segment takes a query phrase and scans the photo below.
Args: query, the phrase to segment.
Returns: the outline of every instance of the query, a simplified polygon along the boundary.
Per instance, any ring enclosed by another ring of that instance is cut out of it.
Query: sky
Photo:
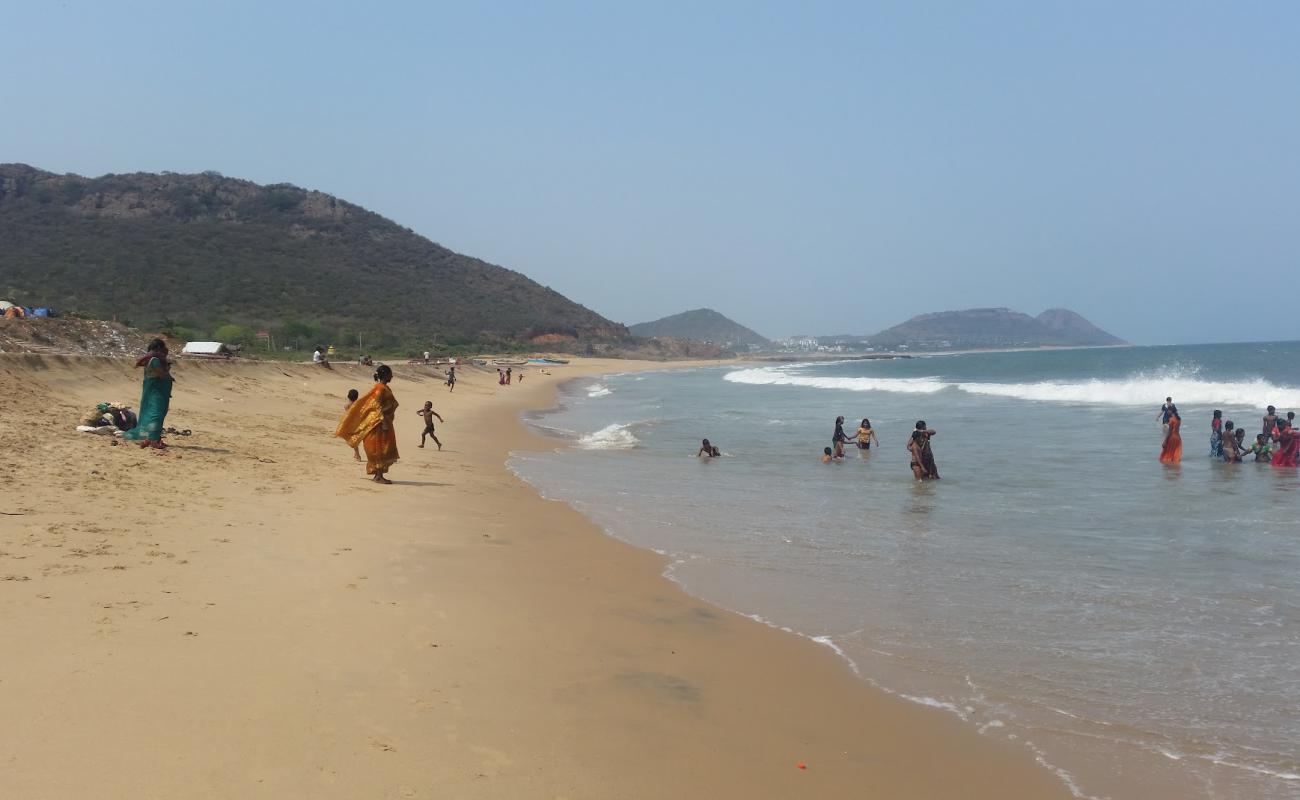
[[[718,2],[466,3],[0,0],[6,35],[0,53],[0,160],[90,176],[138,171],[203,171],[322,190],[372,209],[452,249],[517,270],[618,322],[635,323],[707,305],[767,335],[871,333],[928,311],[1001,305],[1033,314],[1050,307],[1070,307],[1122,338],[1147,343],[1300,339],[1300,3],[1288,2]]]

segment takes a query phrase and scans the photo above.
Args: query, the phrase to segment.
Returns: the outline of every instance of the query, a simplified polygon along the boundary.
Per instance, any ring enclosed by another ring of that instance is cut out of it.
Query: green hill
[[[250,337],[253,329],[270,328],[282,342],[353,342],[362,334],[368,348],[427,348],[435,336],[439,345],[523,346],[532,343],[571,349],[586,343],[627,339],[627,329],[512,270],[453,252],[373,212],[326,194],[286,184],[264,186],[211,173],[106,175],[98,178],[54,174],[16,163],[0,165],[0,298],[154,328],[172,327],[184,338],[212,337],[222,325],[229,338]]]
[[[771,347],[772,343],[763,336],[711,309],[705,308],[684,312],[657,320],[629,326],[634,335],[646,337],[668,337],[713,343],[728,348],[755,346],[760,348]]]

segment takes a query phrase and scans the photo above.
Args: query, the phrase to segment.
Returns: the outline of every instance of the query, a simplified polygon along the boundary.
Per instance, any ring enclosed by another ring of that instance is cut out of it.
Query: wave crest
[[[630,431],[631,424],[622,424],[616,423],[607,426],[597,431],[581,436],[577,442],[577,446],[583,449],[596,450],[621,450],[634,448],[640,441]]]

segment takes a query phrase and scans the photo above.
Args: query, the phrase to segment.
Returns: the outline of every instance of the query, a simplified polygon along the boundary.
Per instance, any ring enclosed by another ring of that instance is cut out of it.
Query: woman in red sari
[[[384,475],[399,458],[393,422],[398,403],[388,385],[393,378],[392,369],[386,365],[381,365],[374,376],[376,383],[367,395],[351,405],[337,426],[335,436],[342,438],[351,446],[364,445],[367,464],[367,474],[372,475],[375,482],[386,484],[393,483]]]
[[[1166,433],[1159,459],[1162,464],[1180,464],[1182,451],[1182,442],[1180,432],[1181,418],[1176,409],[1171,409],[1167,424]]]
[[[1284,467],[1297,468],[1300,457],[1300,436],[1292,425],[1284,421],[1278,421],[1279,431],[1278,444],[1273,453],[1271,462],[1274,467]]]

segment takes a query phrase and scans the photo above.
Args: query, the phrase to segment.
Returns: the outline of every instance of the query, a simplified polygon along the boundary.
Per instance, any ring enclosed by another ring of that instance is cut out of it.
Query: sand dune
[[[637,366],[591,361],[529,374],[524,384],[499,388],[494,371],[464,368],[451,396],[432,367],[397,367],[399,461],[388,487],[370,484],[344,444],[330,437],[348,388],[367,389],[370,370],[344,365],[331,373],[308,365],[181,363],[168,425],[193,431],[162,455],[71,430],[80,415],[100,400],[138,401],[139,374],[127,361],[0,355],[0,441],[0,623],[7,639],[0,670],[0,796],[18,798],[264,798],[1061,797],[1067,793],[1022,753],[978,736],[947,717],[873,692],[825,649],[700,603],[661,578],[659,557],[613,541],[568,507],[541,499],[502,466],[509,449],[556,446],[530,436],[516,420],[521,409],[549,405],[559,379]],[[416,448],[421,425],[414,411],[428,398],[445,418],[442,450]]]

